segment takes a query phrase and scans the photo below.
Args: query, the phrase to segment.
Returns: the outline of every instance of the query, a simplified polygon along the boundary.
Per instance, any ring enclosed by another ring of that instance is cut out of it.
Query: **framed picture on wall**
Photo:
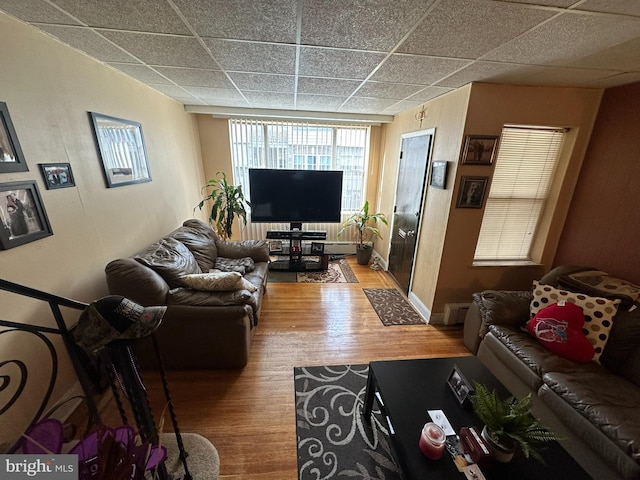
[[[151,178],[148,160],[142,132],[142,125],[137,122],[90,112],[90,116],[94,129],[94,133],[108,188],[140,183],[150,182]]]
[[[432,164],[431,176],[430,185],[437,188],[446,189],[447,174],[447,170],[448,162],[444,161],[434,161]]]
[[[463,176],[461,179],[458,197],[456,207],[459,208],[481,208],[482,206],[489,177],[477,177]]]
[[[35,181],[15,182],[0,184],[0,248],[6,250],[52,235],[52,230]]]
[[[29,171],[22,151],[12,122],[9,113],[6,103],[0,101],[0,173],[8,173],[12,172]]]
[[[68,163],[53,163],[49,164],[39,164],[47,189],[53,189],[71,187],[75,186],[70,164]]]
[[[466,135],[462,158],[462,163],[464,164],[487,165],[492,165],[496,153],[499,136]]]

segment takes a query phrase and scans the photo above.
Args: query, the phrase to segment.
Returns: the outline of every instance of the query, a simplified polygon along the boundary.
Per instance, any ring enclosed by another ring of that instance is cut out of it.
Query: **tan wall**
[[[479,166],[461,165],[457,168],[453,199],[437,282],[437,291],[432,303],[426,304],[434,312],[443,312],[445,304],[451,302],[468,302],[472,293],[486,288],[507,289],[529,288],[532,279],[537,278],[551,267],[558,241],[567,213],[600,102],[602,90],[592,89],[549,88],[484,84],[474,84],[471,91],[464,134],[499,135],[504,124],[536,125],[567,127],[572,129],[566,145],[574,147],[565,149],[558,177],[560,181],[553,186],[551,194],[552,201],[557,205],[554,216],[546,218],[541,228],[548,233],[548,243],[537,252],[543,265],[533,267],[529,266],[482,267],[472,266],[476,243],[482,219],[483,209],[455,209],[455,201],[460,177],[464,175],[492,176],[493,166]]]
[[[640,285],[640,257],[637,253],[637,245],[640,234],[640,210],[636,205],[640,196],[640,137],[638,133],[640,126],[640,82],[630,85],[607,89],[604,94],[589,146],[570,208],[572,214],[567,217],[554,264],[577,264],[593,266]]]
[[[0,66],[0,101],[6,102],[29,168],[28,172],[0,174],[0,182],[36,180],[54,235],[22,246],[0,252],[0,277],[59,295],[87,302],[108,294],[103,270],[107,262],[118,257],[128,255],[172,230],[192,215],[192,210],[199,198],[199,187],[203,181],[198,135],[194,119],[178,103],[10,18],[0,13]],[[90,111],[141,122],[151,170],[153,182],[107,189],[88,117]],[[0,318],[55,326],[47,308],[40,307],[40,303],[0,291]],[[45,190],[38,163],[70,162],[76,183],[76,187],[53,190]],[[42,352],[23,340],[7,342],[0,336],[0,360],[11,358],[20,351],[31,358],[30,370],[47,377],[47,365],[33,369],[34,360],[42,357]],[[75,381],[63,352],[63,379],[56,392],[58,397]],[[19,429],[23,416],[4,414],[3,421],[11,416]]]

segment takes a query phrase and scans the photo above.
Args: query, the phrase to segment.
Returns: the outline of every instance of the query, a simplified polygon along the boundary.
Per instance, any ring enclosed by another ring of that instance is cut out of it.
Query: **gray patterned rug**
[[[401,292],[395,289],[384,289],[362,288],[381,321],[385,326],[396,325],[414,325],[425,324],[424,320],[414,309]]]
[[[362,415],[368,370],[368,365],[339,365],[341,366],[294,367],[298,469],[298,480],[340,479],[355,478],[374,480],[401,480],[401,475],[391,455],[386,424],[382,423],[375,402],[371,425],[365,422]]]

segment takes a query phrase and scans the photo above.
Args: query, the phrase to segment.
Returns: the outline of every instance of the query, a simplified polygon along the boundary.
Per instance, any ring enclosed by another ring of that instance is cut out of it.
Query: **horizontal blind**
[[[495,169],[488,198],[486,204],[481,228],[474,259],[487,261],[494,260],[530,260],[530,249],[540,219],[544,209],[561,151],[565,130],[537,127],[533,128],[515,127],[505,127],[502,132],[499,150],[496,158]]]

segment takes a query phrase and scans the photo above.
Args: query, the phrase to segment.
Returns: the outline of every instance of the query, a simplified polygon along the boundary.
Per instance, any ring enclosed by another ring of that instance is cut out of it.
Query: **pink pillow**
[[[556,303],[540,310],[526,325],[527,330],[538,339],[541,344],[551,352],[568,359],[580,362],[586,362],[592,360],[594,353],[594,347],[582,331],[585,319],[582,309],[573,303],[567,302],[561,305]]]

